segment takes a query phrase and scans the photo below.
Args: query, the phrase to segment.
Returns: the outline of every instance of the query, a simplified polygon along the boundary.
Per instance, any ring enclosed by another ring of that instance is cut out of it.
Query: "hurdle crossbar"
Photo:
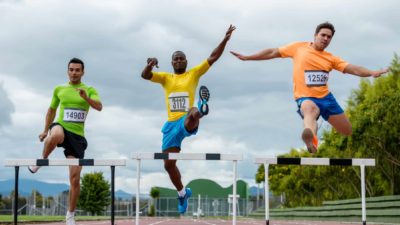
[[[365,166],[375,166],[375,159],[357,158],[344,159],[336,158],[295,158],[273,157],[255,157],[255,164],[264,164],[265,175],[264,179],[265,183],[265,194],[264,192],[265,200],[265,215],[266,225],[269,225],[269,192],[268,173],[270,164],[275,165],[302,165],[325,166],[360,166],[361,174],[361,184],[362,206],[362,221],[363,225],[366,225],[366,214],[365,191]]]
[[[114,207],[115,197],[115,166],[126,166],[126,159],[6,159],[4,165],[7,167],[15,167],[15,180],[14,208],[13,212],[14,216],[14,225],[18,224],[18,191],[19,167],[22,166],[111,166],[111,224],[114,225],[115,211]]]
[[[139,225],[139,213],[140,207],[139,209],[140,182],[140,178],[141,160],[207,160],[214,161],[212,160],[223,161],[233,161],[233,215],[232,224],[236,225],[236,211],[237,175],[237,161],[243,160],[243,154],[231,154],[209,153],[152,153],[144,152],[142,153],[133,153],[132,158],[137,161],[137,181],[136,204],[136,215],[135,217],[136,225]]]

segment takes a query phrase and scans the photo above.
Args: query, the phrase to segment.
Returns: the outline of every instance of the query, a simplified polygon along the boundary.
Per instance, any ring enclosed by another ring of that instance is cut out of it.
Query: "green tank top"
[[[79,94],[78,88],[85,90],[87,95],[90,99],[100,101],[99,96],[97,92],[93,87],[87,86],[83,83],[75,85],[69,83],[62,85],[57,86],[54,90],[52,100],[49,108],[56,110],[60,104],[58,115],[56,122],[61,124],[68,131],[81,136],[84,136],[84,126],[85,122],[90,106]]]

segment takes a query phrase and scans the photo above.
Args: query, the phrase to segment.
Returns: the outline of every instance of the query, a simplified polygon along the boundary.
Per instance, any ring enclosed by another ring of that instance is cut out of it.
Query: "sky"
[[[162,87],[158,84],[143,80],[140,76],[148,57],[157,57],[159,62],[158,71],[172,72],[171,55],[176,50],[185,51],[188,61],[188,68],[194,67],[207,58],[223,38],[230,24],[237,27],[227,45],[223,55],[200,80],[200,85],[206,85],[211,93],[209,115],[202,119],[197,135],[183,140],[182,153],[226,153],[243,154],[244,158],[238,165],[238,177],[253,185],[257,167],[254,163],[254,156],[277,156],[288,152],[293,148],[305,148],[300,137],[302,129],[302,120],[297,114],[292,89],[292,59],[276,59],[268,61],[241,61],[229,54],[231,50],[246,54],[251,54],[266,48],[279,47],[295,41],[312,41],[315,28],[318,24],[327,21],[335,24],[336,32],[327,51],[353,64],[372,69],[380,69],[389,66],[394,55],[400,52],[400,28],[399,2],[395,0],[376,1],[370,0],[335,1],[303,0],[294,1],[284,0],[170,0],[166,1],[146,0],[118,0],[114,1],[96,0],[0,0],[0,127],[0,149],[3,159],[30,158],[40,158],[43,145],[37,137],[44,130],[44,121],[54,87],[68,82],[67,63],[73,57],[81,58],[85,63],[83,82],[96,88],[102,100],[103,108],[101,112],[91,110],[86,121],[86,137],[89,143],[85,158],[117,158],[128,159],[127,166],[116,169],[116,188],[134,194],[136,190],[136,162],[130,159],[133,152],[160,152],[162,136],[161,129],[167,117]],[[232,184],[232,162],[182,161],[178,163],[184,184],[198,178],[210,178],[225,187]],[[144,161],[142,165],[141,192],[147,194],[152,186],[173,187],[163,168],[163,161]],[[330,89],[342,107],[346,109],[346,101],[358,86],[361,78],[332,71],[329,80]],[[21,178],[57,183],[68,183],[68,173],[65,167],[41,168],[37,174],[31,175],[25,168],[21,168]],[[4,161],[0,159],[0,180],[14,178],[14,169],[4,167]],[[85,167],[83,173],[101,171],[108,180],[111,169],[102,167]],[[62,149],[56,149],[49,158],[63,158]],[[325,121],[321,128],[331,129]]]

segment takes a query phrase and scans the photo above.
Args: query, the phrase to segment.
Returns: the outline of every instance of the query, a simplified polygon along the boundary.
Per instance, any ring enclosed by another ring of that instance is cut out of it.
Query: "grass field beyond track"
[[[65,216],[30,216],[20,215],[22,216],[18,216],[18,222],[54,222],[63,221],[65,220]],[[92,220],[108,220],[111,218],[108,216],[78,216],[77,215],[76,220],[87,220],[85,221]],[[9,215],[0,215],[0,224],[13,222],[13,216]]]

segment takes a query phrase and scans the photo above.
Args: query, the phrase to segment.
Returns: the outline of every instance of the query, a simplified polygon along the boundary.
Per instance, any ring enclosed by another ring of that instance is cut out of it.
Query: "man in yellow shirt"
[[[293,60],[293,82],[294,94],[298,107],[298,112],[303,119],[304,123],[304,129],[302,134],[302,138],[306,145],[309,152],[313,153],[317,152],[318,143],[317,132],[317,120],[320,115],[334,127],[337,131],[343,135],[351,135],[352,131],[351,124],[341,108],[328,88],[329,72],[333,69],[346,73],[362,77],[378,77],[387,72],[388,68],[374,71],[362,67],[350,64],[326,51],[335,32],[334,26],[328,22],[317,25],[314,36],[314,42],[295,42],[279,48],[271,48],[265,49],[255,54],[246,56],[236,52],[231,51],[232,54],[241,60],[267,60],[275,58],[284,58],[291,57]]]
[[[172,56],[172,65],[175,73],[161,72],[156,72],[152,71],[154,66],[158,67],[158,60],[155,58],[148,58],[147,64],[142,73],[142,77],[153,82],[161,84],[164,89],[165,95],[165,99],[168,115],[168,120],[164,125],[162,129],[163,137],[162,151],[165,153],[176,153],[181,151],[181,143],[184,138],[196,134],[198,129],[200,118],[208,114],[209,110],[207,102],[210,95],[208,90],[205,86],[201,86],[199,90],[199,95],[198,108],[192,107],[194,104],[195,92],[200,78],[210,67],[213,63],[217,61],[222,54],[227,43],[230,38],[232,33],[236,28],[230,25],[223,40],[216,48],[207,59],[200,64],[186,72],[187,62],[185,54],[181,51],[175,51]],[[164,160],[164,166],[169,175],[171,180],[178,192],[178,211],[182,214],[186,212],[188,199],[191,195],[191,190],[183,186],[180,173],[176,165],[176,160]]]

